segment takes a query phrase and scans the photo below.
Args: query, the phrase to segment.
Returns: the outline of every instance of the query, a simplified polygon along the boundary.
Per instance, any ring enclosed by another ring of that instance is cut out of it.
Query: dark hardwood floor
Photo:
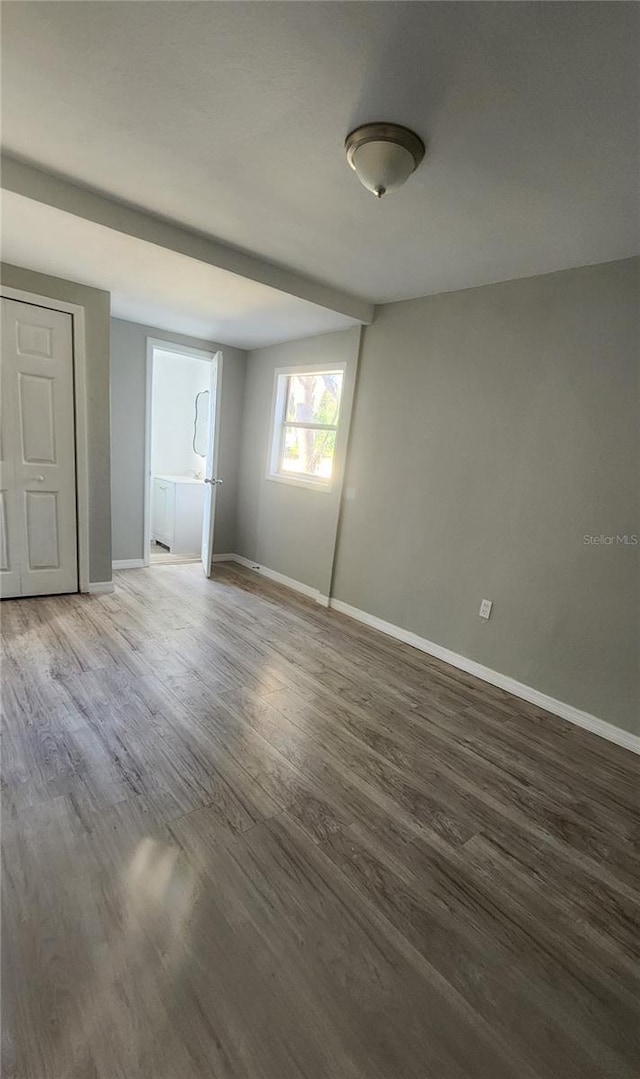
[[[3,1075],[8,1079],[575,1079],[636,1079],[640,1073],[639,758],[477,680],[237,567],[221,564],[209,583],[196,565],[169,565],[118,574],[115,594],[12,601],[3,603]]]

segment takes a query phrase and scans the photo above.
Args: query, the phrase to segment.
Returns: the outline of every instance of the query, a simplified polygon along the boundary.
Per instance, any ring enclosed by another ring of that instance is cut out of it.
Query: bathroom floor
[[[166,546],[153,540],[150,545],[150,565],[165,564],[179,564],[196,562],[200,561],[200,553],[186,554],[180,554],[171,552]]]

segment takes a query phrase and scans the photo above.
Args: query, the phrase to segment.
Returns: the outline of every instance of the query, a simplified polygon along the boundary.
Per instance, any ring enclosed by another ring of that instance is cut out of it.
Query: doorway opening
[[[218,440],[222,355],[148,339],[147,355],[146,485],[145,496],[145,564],[153,566],[173,563],[202,561],[205,574],[210,577],[216,488],[221,482],[216,475]]]

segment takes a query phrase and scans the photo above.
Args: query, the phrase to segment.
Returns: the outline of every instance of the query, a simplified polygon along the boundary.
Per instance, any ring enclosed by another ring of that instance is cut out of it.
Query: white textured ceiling
[[[250,349],[278,342],[337,330],[356,324],[353,320],[287,294],[185,256],[3,190],[2,194],[1,249],[3,261],[111,291],[112,316],[208,340]]]
[[[627,256],[638,251],[637,188],[638,5],[623,3],[280,3],[14,2],[3,5],[3,131],[5,147],[33,162],[377,303]],[[364,190],[346,164],[341,144],[350,128],[370,120],[398,121],[415,129],[429,143],[426,161],[403,189],[378,202]]]

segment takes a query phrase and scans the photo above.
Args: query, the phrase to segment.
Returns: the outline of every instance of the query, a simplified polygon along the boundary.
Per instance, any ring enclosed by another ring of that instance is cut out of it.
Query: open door
[[[208,446],[205,467],[205,488],[202,541],[202,564],[205,575],[210,578],[212,570],[216,491],[222,481],[218,474],[220,414],[221,410],[221,388],[223,357],[221,352],[217,352],[211,364],[211,377],[209,401],[209,417]]]

